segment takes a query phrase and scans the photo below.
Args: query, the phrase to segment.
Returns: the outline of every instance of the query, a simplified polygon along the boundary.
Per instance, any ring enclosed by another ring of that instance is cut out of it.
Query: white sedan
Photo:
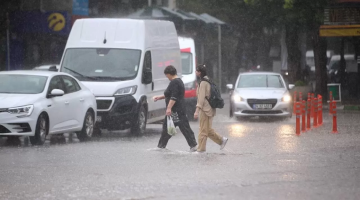
[[[95,97],[92,92],[73,77],[65,73],[45,71],[10,71],[6,72],[0,72],[0,136],[30,136],[30,140],[33,145],[41,145],[45,142],[47,134],[59,134],[67,132],[76,132],[80,141],[88,140],[92,137],[95,123],[97,106]]]
[[[265,72],[250,72],[248,73],[242,73],[239,75],[234,88],[233,84],[228,84],[227,87],[232,90],[230,101],[230,114],[234,115],[238,118],[244,117],[259,116],[284,117],[292,117],[292,99],[283,77],[279,73]],[[293,89],[294,85],[289,85],[289,89]]]

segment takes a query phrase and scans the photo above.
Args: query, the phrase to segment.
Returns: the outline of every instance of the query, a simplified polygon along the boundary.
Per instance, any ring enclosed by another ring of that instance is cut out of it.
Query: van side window
[[[144,60],[143,68],[142,79],[142,83],[146,84],[150,84],[152,81],[152,64],[151,53],[152,52],[148,51],[145,53]]]
[[[151,53],[152,52],[148,51],[145,53],[144,62],[144,71],[148,71],[148,72],[150,71],[151,73],[152,67]]]

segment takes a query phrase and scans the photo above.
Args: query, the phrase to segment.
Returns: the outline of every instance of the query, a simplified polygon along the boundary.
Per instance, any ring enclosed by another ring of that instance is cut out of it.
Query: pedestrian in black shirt
[[[167,116],[172,116],[175,126],[178,126],[185,137],[190,147],[190,151],[197,151],[197,143],[195,138],[194,133],[190,127],[188,119],[186,115],[186,110],[185,106],[184,99],[185,88],[182,80],[177,76],[177,72],[175,66],[170,65],[165,68],[164,73],[166,77],[170,80],[170,82],[167,88],[162,96],[157,96],[153,97],[154,101],[165,99],[167,109],[166,110],[166,116],[163,124],[163,128],[161,137],[159,141],[158,148],[166,148],[168,141],[171,137],[167,132]]]

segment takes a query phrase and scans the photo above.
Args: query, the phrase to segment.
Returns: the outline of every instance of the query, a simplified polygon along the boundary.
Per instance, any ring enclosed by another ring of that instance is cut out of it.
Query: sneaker
[[[224,137],[223,136],[223,141],[220,147],[220,150],[224,149],[224,147],[225,147],[228,140],[228,138]]]
[[[193,154],[203,154],[207,152],[205,151],[197,151],[193,152]]]
[[[197,146],[193,146],[195,147],[190,148],[190,152],[194,152],[197,151]]]

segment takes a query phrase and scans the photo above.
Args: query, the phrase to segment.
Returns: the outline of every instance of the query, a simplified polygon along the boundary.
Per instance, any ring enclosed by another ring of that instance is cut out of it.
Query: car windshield
[[[74,76],[80,80],[93,81],[110,81],[129,80],[135,78],[138,72],[141,52],[140,50],[117,49],[95,48],[90,49],[68,49],[65,54],[63,63],[62,64],[61,71],[68,73]]]
[[[45,76],[31,75],[23,75],[5,74],[1,74],[0,77],[0,93],[21,94],[38,94],[43,92],[47,81],[47,77]]]
[[[261,74],[257,75],[244,75],[240,76],[239,82],[237,87],[240,88],[284,88],[284,85],[280,75],[270,75]]]
[[[191,74],[193,71],[193,62],[192,55],[193,54],[189,53],[182,52],[181,54],[182,70],[182,74]]]

